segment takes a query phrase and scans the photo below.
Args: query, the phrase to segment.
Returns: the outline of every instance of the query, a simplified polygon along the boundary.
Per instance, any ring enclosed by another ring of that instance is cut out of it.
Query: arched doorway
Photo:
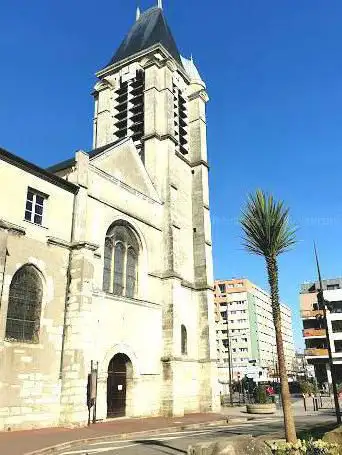
[[[126,407],[127,385],[132,378],[132,363],[127,355],[119,353],[114,356],[109,363],[108,369],[107,390],[107,417],[122,417],[126,415]]]

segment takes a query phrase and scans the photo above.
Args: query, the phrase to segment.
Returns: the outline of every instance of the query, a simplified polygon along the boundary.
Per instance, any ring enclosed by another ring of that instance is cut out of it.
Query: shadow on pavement
[[[159,448],[163,448],[170,449],[177,453],[180,453],[187,454],[187,451],[180,449],[174,447],[164,443],[164,442],[157,440],[137,440],[133,442],[136,442],[142,445],[146,445],[155,446]],[[163,452],[166,453],[171,453],[169,452]]]

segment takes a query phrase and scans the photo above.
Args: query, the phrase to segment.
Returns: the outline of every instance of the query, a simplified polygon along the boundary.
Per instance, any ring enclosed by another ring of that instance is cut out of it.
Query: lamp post
[[[320,270],[317,252],[316,247],[314,244],[316,262],[320,288],[317,294],[318,306],[319,309],[323,310],[323,319],[326,332],[327,343],[328,351],[329,364],[331,372],[332,383],[334,399],[335,409],[337,424],[341,426],[341,414],[337,389],[336,380],[335,370],[333,360],[331,347],[329,330],[327,318],[327,305],[329,302],[324,299],[322,280]]]
[[[231,353],[230,344],[229,329],[228,310],[228,302],[227,300],[226,314],[227,334],[227,344],[228,356],[227,354],[228,362],[229,382],[229,387],[230,403],[232,407],[233,405],[232,384],[232,373],[231,366],[232,368],[231,361]]]

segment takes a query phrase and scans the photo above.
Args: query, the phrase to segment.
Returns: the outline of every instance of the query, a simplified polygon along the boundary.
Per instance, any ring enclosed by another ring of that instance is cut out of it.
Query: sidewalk
[[[144,432],[154,432],[173,429],[179,430],[185,427],[191,427],[188,429],[194,429],[198,426],[218,423],[223,424],[227,421],[234,422],[242,422],[251,419],[256,420],[271,416],[247,414],[245,405],[237,407],[223,407],[220,414],[211,413],[203,414],[190,414],[183,417],[167,418],[161,417],[134,419],[124,418],[98,423],[89,427],[75,428],[71,429],[62,427],[10,432],[0,432],[0,455],[22,455],[60,444],[66,444],[72,441],[81,440],[86,440],[94,438],[109,438],[112,436],[122,437],[126,434]],[[298,401],[293,403],[294,412],[296,417],[303,416],[317,415],[320,413],[305,413],[302,402]],[[282,416],[282,410],[278,409],[274,417],[278,417]]]
[[[227,415],[211,413],[209,414],[191,414],[178,418],[166,418],[160,417],[136,419],[117,419],[85,427],[72,429],[62,428],[51,428],[35,430],[18,431],[10,432],[0,432],[0,455],[23,455],[35,451],[60,444],[67,443],[71,441],[107,437],[124,434],[166,429],[175,428],[181,428],[185,426],[192,425],[209,424],[218,421],[222,422],[227,419]]]

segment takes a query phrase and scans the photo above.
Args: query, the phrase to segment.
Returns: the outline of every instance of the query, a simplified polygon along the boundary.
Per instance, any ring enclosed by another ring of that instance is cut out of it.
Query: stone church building
[[[79,149],[71,159],[43,169],[5,150],[0,150],[0,430],[86,423],[87,419],[87,380],[92,367],[97,371],[96,415],[98,420],[121,416],[181,416],[185,413],[217,411],[219,406],[217,384],[211,232],[209,205],[205,106],[208,99],[205,86],[193,62],[181,56],[160,7],[154,7],[136,16],[137,20],[107,66],[99,71],[94,91],[93,149],[88,153]]]

